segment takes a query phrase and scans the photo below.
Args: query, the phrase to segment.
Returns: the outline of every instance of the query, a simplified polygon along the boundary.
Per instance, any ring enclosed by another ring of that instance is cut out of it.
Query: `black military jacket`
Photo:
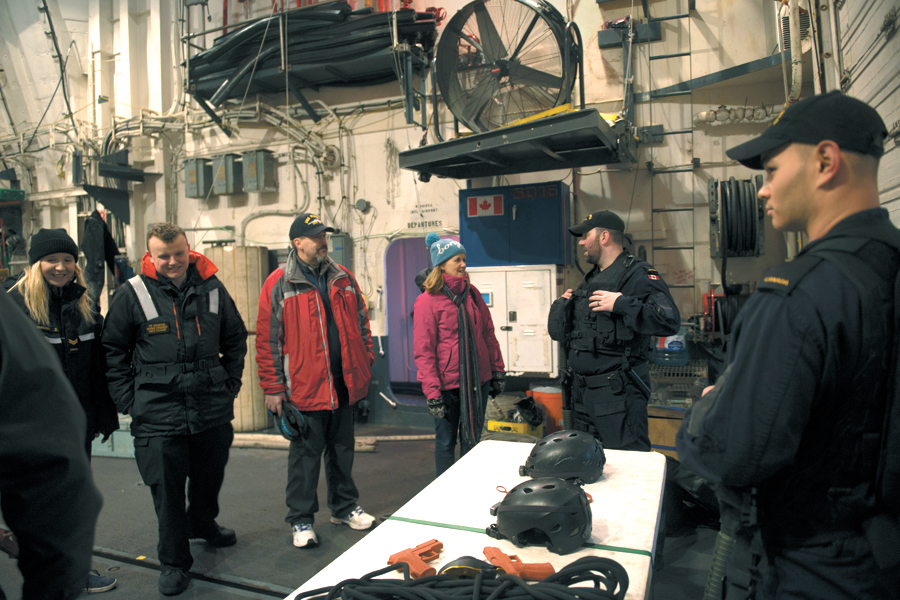
[[[176,287],[168,278],[157,274],[148,259],[143,261],[140,282],[129,283],[117,289],[110,304],[102,340],[107,350],[108,377],[110,392],[120,412],[126,412],[132,416],[131,431],[135,437],[194,434],[233,420],[233,401],[240,388],[247,348],[247,330],[230,296],[214,274],[216,267],[202,255],[192,253],[192,262],[181,288]],[[146,288],[150,305],[143,307],[139,293]]]
[[[892,327],[864,328],[863,318],[891,323],[893,305],[865,302],[855,286],[830,261],[801,261],[820,244],[851,229],[895,230],[885,209],[871,209],[847,217],[821,238],[811,243],[792,261],[770,269],[737,317],[724,371],[711,391],[689,408],[675,440],[680,459],[690,469],[714,483],[743,488],[759,487],[759,515],[763,536],[770,548],[813,543],[834,538],[835,532],[857,530],[862,517],[872,508],[872,481],[877,457],[864,459],[860,446],[864,418],[871,399],[882,395],[887,375],[882,357],[889,354]],[[880,241],[869,240],[855,253],[876,271],[871,287],[892,298],[894,280],[900,264],[896,251]]]
[[[78,397],[87,417],[87,435],[99,433],[106,435],[119,428],[118,417],[107,387],[105,353],[100,340],[103,318],[95,312],[95,323],[87,323],[79,309],[79,303],[86,289],[74,281],[61,288],[48,285],[48,310],[49,326],[37,325],[58,356],[62,368]],[[29,314],[19,288],[7,292],[23,312]]]
[[[626,346],[631,349],[630,366],[646,362],[649,356],[651,335],[664,336],[675,334],[680,326],[680,314],[664,280],[648,263],[633,258],[623,251],[611,265],[602,271],[596,265],[587,273],[571,299],[559,298],[551,306],[548,322],[548,328],[552,339],[559,341],[566,337],[573,348],[573,338],[584,339],[595,331],[581,331],[584,326],[597,327],[596,323],[607,316],[592,312],[587,300],[594,289],[621,292],[608,316],[614,324],[627,329],[633,336],[632,341],[622,344],[613,344],[608,353],[573,349],[568,353],[569,364],[576,373],[604,373],[622,366],[621,357]]]
[[[103,500],[93,481],[84,445],[85,417],[55,355],[34,328],[33,324],[6,293],[0,292],[0,438],[0,498],[4,522],[16,534],[20,547],[18,566],[24,578],[22,598],[74,598],[81,594],[91,562],[95,527]]]

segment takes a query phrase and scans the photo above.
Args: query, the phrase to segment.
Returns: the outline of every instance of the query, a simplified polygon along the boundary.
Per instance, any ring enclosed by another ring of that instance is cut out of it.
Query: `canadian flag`
[[[473,217],[492,216],[503,215],[503,195],[496,195],[494,196],[481,196],[468,198],[468,216]]]

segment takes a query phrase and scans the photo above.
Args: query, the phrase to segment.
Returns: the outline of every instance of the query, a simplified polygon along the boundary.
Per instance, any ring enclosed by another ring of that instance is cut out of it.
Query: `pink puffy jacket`
[[[425,396],[430,399],[439,399],[441,390],[459,388],[458,309],[444,293],[433,294],[426,292],[417,297],[414,307],[414,359]],[[492,373],[505,370],[490,313],[480,293],[474,286],[469,286],[475,294],[468,294],[465,303],[472,323],[477,351],[480,383],[485,383],[491,379]],[[456,296],[465,290],[466,278],[444,275],[444,281]]]

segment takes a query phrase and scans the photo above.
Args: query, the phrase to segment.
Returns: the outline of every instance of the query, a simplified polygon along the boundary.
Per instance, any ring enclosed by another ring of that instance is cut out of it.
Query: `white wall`
[[[165,135],[150,127],[115,134],[131,147],[134,165],[159,175],[133,187],[133,213],[128,252],[136,260],[143,253],[143,231],[150,222],[172,219],[185,228],[234,226],[240,235],[242,221],[260,211],[314,210],[332,225],[350,232],[354,240],[354,267],[364,292],[371,296],[384,281],[383,253],[391,239],[458,227],[457,191],[467,182],[434,178],[428,183],[418,182],[414,172],[398,170],[396,154],[420,145],[422,130],[405,124],[401,107],[299,124],[315,139],[340,148],[344,167],[325,169],[320,187],[314,165],[292,149],[299,144],[270,124],[241,123],[230,139],[212,125],[200,126],[208,117],[193,104],[181,105],[182,17],[188,16],[192,32],[222,24],[222,3],[209,2],[210,22],[196,6],[185,12],[178,0],[55,0],[66,37],[87,46],[79,59],[82,68],[71,73],[74,106],[88,105],[80,121],[96,145],[108,135],[113,118],[147,116],[147,124],[162,122],[143,108],[169,115]],[[575,218],[606,207],[622,215],[637,240],[669,282],[695,286],[674,292],[685,317],[702,311],[700,296],[719,280],[718,267],[709,258],[708,178],[748,178],[753,174],[724,157],[724,150],[763,131],[765,124],[736,124],[697,128],[691,136],[669,136],[660,144],[641,146],[637,165],[604,166],[503,177],[501,184],[565,179],[577,194]],[[663,40],[635,47],[635,92],[646,92],[768,56],[777,47],[772,0],[699,0],[691,19],[662,22]],[[35,126],[58,78],[37,10],[12,0],[0,0],[0,66],[6,70],[0,76],[19,132]],[[245,150],[266,147],[278,155],[278,192],[193,199],[184,197],[183,159]],[[636,105],[636,126],[662,124],[668,130],[690,127],[694,113],[718,107],[783,104],[784,92],[779,69],[760,76],[722,83],[687,96]],[[584,41],[587,103],[615,113],[621,107],[623,70],[621,49],[597,49],[597,32],[602,22],[627,15],[633,8],[636,18],[643,18],[639,1],[569,2]],[[852,63],[876,31],[889,2],[870,0],[867,10],[846,2],[841,11],[840,32],[851,40],[845,46],[845,62]],[[882,62],[872,61],[873,76],[861,75],[853,86],[883,107],[886,121],[897,120],[896,74],[884,84],[884,70],[896,64],[896,36],[879,51]],[[770,265],[785,259],[783,238],[769,230],[764,258],[729,260],[728,282],[753,282]],[[306,97],[334,106],[401,96],[397,83],[365,88],[323,89]],[[244,232],[245,243],[284,246],[290,217],[273,215],[249,221]],[[47,151],[33,158],[37,190],[64,189],[70,184],[54,168],[62,153]],[[899,195],[896,151],[882,165],[884,197],[893,203]],[[248,9],[251,17],[266,15],[273,4],[264,0],[230,3],[229,25]],[[650,2],[653,17],[687,12],[687,0]],[[701,166],[692,173],[650,175],[644,163],[651,161],[658,170],[688,165],[697,157]],[[191,232],[190,242],[201,251],[205,240],[231,238],[230,231]],[[647,56],[691,50],[691,57],[649,62]],[[651,251],[655,245],[693,245],[694,251]],[[694,213],[651,213],[651,209],[694,206]],[[373,313],[373,332],[384,335],[384,314]],[[12,132],[4,117],[0,119],[0,139],[7,140]],[[57,97],[48,116],[59,121],[63,109]],[[372,204],[365,214],[351,207],[362,197]],[[452,15],[464,0],[439,3]],[[581,273],[570,267],[567,283],[575,285]],[[444,138],[451,134],[448,113],[443,112]],[[109,104],[91,103],[99,93],[110,96]],[[871,15],[869,27],[857,22],[863,13]],[[472,182],[474,186],[492,185],[490,178]],[[568,3],[554,0],[553,4],[565,13]],[[209,34],[204,43],[211,46],[216,34]]]
[[[847,93],[868,103],[878,110],[889,130],[897,131],[900,124],[900,66],[897,59],[900,52],[900,36],[896,35],[898,6],[894,3],[880,0],[869,0],[861,2],[845,2],[838,13],[839,29],[842,42],[842,67],[846,72],[850,83]],[[879,173],[879,186],[882,204],[889,210],[895,223],[900,223],[900,150],[897,145],[900,138],[896,137],[885,142],[885,154],[881,159]],[[892,33],[884,28],[886,18],[893,11],[896,26]]]

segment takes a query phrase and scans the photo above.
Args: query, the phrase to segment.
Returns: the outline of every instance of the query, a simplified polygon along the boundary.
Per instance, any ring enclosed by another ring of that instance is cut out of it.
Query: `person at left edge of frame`
[[[119,426],[116,410],[108,391],[105,367],[105,353],[100,340],[103,320],[93,300],[78,262],[79,251],[75,242],[64,229],[41,229],[31,237],[28,253],[29,264],[9,290],[8,294],[33,322],[53,348],[67,378],[74,389],[86,416],[86,428],[84,444],[86,455],[90,461],[93,440],[102,434],[104,443]],[[96,570],[90,570],[85,586],[85,593],[106,592],[116,587],[117,579],[102,575]]]

